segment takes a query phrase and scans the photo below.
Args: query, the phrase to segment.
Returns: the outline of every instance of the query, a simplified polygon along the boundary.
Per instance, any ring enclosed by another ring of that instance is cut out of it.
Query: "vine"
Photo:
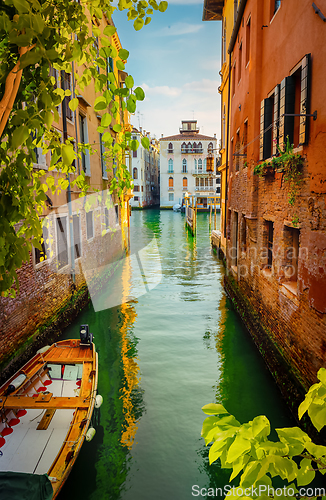
[[[134,88],[134,81],[130,75],[126,78],[124,88],[120,88],[112,70],[107,72],[108,57],[115,59],[118,70],[124,70],[129,53],[125,48],[117,51],[112,41],[116,29],[110,20],[114,9],[113,0],[86,0],[79,2],[68,0],[6,0],[0,4],[0,142],[0,177],[0,293],[14,296],[19,288],[16,270],[28,259],[32,245],[40,249],[42,230],[40,217],[44,212],[48,198],[46,192],[53,193],[66,189],[69,183],[68,176],[76,173],[71,163],[87,149],[93,152],[91,145],[79,145],[77,154],[70,139],[63,142],[51,123],[59,121],[57,108],[65,98],[71,97],[71,90],[58,87],[50,68],[72,74],[75,79],[77,92],[81,92],[93,81],[98,95],[95,101],[94,109],[102,114],[98,131],[103,134],[102,140],[108,156],[115,161],[118,168],[110,187],[111,192],[116,191],[118,195],[131,186],[131,180],[125,161],[125,153],[138,147],[137,142],[132,140],[131,135],[124,127],[123,118],[125,111],[134,113],[137,101],[144,100],[144,91],[139,87]],[[150,22],[154,10],[165,12],[168,2],[152,0],[118,0],[118,10],[126,10],[128,19],[133,21],[134,28],[138,30]],[[50,172],[56,169],[61,175],[54,176],[42,170],[34,171],[35,147],[42,148],[44,154],[51,152]],[[72,181],[72,186],[77,185],[82,197],[89,188],[83,172]],[[68,105],[73,112],[78,106],[78,99],[73,96]],[[114,144],[109,128],[111,121],[118,140]],[[81,75],[74,71],[76,66],[84,68]],[[148,139],[144,137],[143,146],[148,147]],[[102,30],[98,27],[101,23],[107,25]],[[95,50],[97,41],[99,50]]]

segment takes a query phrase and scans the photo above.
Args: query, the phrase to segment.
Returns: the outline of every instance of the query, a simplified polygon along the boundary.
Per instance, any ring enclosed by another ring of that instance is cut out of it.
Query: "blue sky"
[[[201,134],[220,137],[220,96],[217,89],[220,84],[221,30],[221,22],[211,21],[202,22],[203,1],[193,0],[186,2],[182,0],[171,0],[165,13],[154,11],[151,23],[138,32],[133,29],[132,22],[127,21],[126,12],[115,11],[113,17],[123,48],[129,50],[130,54],[126,68],[127,72],[133,76],[136,86],[141,86],[145,91],[146,97],[144,101],[138,104],[136,114],[131,119],[133,125],[144,129],[157,137],[177,134],[182,120],[197,119]]]

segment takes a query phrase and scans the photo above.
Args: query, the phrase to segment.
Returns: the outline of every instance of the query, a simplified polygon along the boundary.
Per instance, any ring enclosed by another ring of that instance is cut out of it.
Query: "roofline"
[[[224,0],[204,0],[203,11],[202,21],[215,21],[222,20],[223,16],[222,17],[224,2]]]
[[[228,49],[228,53],[231,54],[234,48],[241,21],[244,11],[247,1],[248,0],[241,0],[237,14],[236,20],[232,33]]]

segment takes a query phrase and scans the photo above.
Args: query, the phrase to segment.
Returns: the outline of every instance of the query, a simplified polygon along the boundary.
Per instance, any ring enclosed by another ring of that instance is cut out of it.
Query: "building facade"
[[[226,251],[225,255],[228,273],[226,285],[262,352],[268,352],[267,362],[282,381],[282,372],[294,380],[299,402],[304,391],[315,381],[318,369],[325,364],[326,340],[326,225],[325,220],[326,168],[325,157],[326,107],[323,84],[326,74],[325,68],[320,63],[326,56],[323,19],[309,1],[275,1],[241,0],[237,5],[235,20],[228,48],[231,72],[231,84],[227,106],[230,119],[230,133],[227,162]],[[282,388],[288,395],[294,386],[283,380]],[[224,2],[223,17],[231,15]],[[215,2],[217,8],[221,8],[221,2]]]
[[[131,207],[136,208],[144,208],[159,205],[159,187],[160,171],[159,142],[156,138],[151,138],[148,132],[133,128],[132,135],[132,139],[138,141],[139,145],[138,149],[131,152],[131,171],[134,185],[133,192],[134,195],[130,202]],[[147,137],[150,142],[149,149],[144,148],[141,143],[142,137]]]
[[[186,192],[192,195],[196,195],[197,203],[200,208],[207,209],[210,203],[209,197],[216,195],[216,156],[217,143],[216,136],[212,137],[199,134],[196,120],[183,121],[178,135],[163,137],[160,140],[160,167],[161,171],[160,190],[160,206],[163,208],[172,208],[176,204],[181,204]]]
[[[58,182],[63,182],[61,191],[53,193],[49,186],[47,207],[40,218],[45,222],[40,248],[33,248],[29,260],[17,272],[20,291],[16,298],[0,298],[0,322],[1,326],[0,343],[0,370],[3,371],[19,352],[25,350],[31,343],[36,346],[53,334],[52,340],[74,317],[88,298],[88,287],[92,284],[99,287],[106,276],[105,266],[125,253],[129,246],[129,204],[130,192],[125,192],[120,196],[107,194],[119,167],[119,160],[109,156],[102,143],[102,133],[97,132],[104,111],[95,111],[93,106],[97,95],[93,82],[81,92],[74,87],[74,80],[71,73],[59,73],[52,69],[57,87],[71,91],[58,108],[59,120],[52,124],[59,136],[71,138],[76,152],[81,144],[92,144],[93,154],[79,150],[80,156],[74,160],[75,171],[68,176],[55,170],[49,173],[57,178]],[[50,153],[44,154],[42,148],[35,148],[34,171],[41,169],[46,172],[41,180],[46,186],[51,158]],[[117,68],[116,59],[108,58],[106,72],[111,74],[122,87],[127,74]],[[109,129],[115,143],[118,138],[113,128],[116,123],[120,123],[124,130],[130,130],[129,115],[126,111],[123,117],[118,115],[117,120],[113,120]],[[85,198],[78,198],[81,191],[76,184],[72,188],[72,183],[83,171],[90,192]],[[117,52],[122,48],[116,32],[110,39]],[[70,109],[69,102],[74,97],[79,98],[76,112]],[[85,68],[75,67],[75,72],[80,75]],[[103,19],[99,28],[104,29],[107,24]],[[101,201],[97,194],[103,195]]]

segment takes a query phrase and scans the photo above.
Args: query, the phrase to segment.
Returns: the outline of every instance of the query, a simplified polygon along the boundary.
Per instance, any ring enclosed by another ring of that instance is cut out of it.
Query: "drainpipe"
[[[73,219],[71,203],[71,190],[70,177],[70,173],[67,173],[67,179],[69,183],[67,190],[67,196],[69,219],[70,246],[71,250],[71,277],[74,284],[75,282],[75,263],[74,246],[73,223]],[[67,129],[67,121],[66,104],[64,99],[63,103],[62,110],[63,134],[64,142],[68,139]],[[64,88],[64,76],[65,72],[61,70],[61,79],[62,85]]]
[[[229,53],[229,64],[228,87],[228,92],[227,115],[227,131],[226,154],[226,167],[225,190],[225,202],[224,225],[224,236],[226,239],[227,231],[227,212],[228,190],[228,177],[229,155],[229,133],[230,111],[230,105],[231,83],[231,53]]]

